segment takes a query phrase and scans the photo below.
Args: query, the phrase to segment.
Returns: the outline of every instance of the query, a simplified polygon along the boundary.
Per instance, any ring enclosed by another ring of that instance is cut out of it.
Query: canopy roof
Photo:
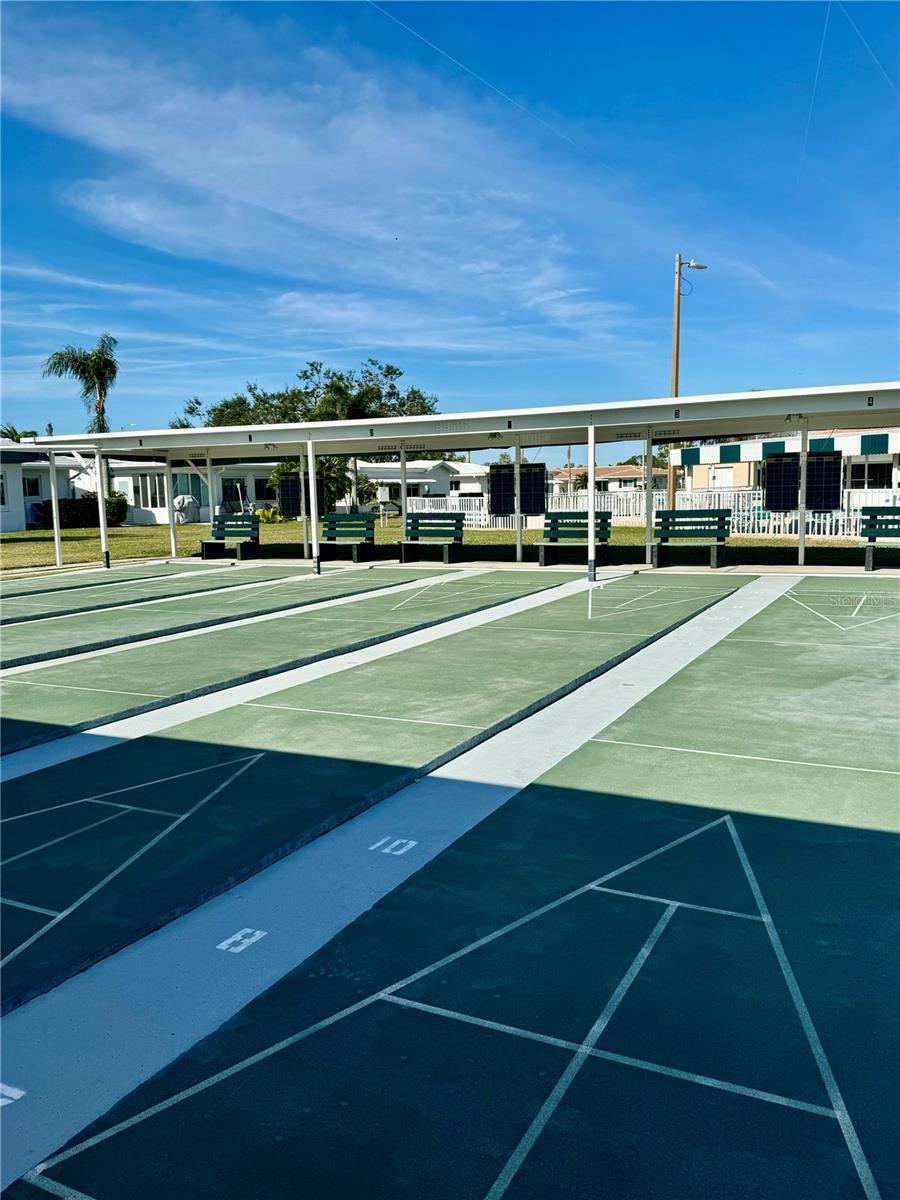
[[[299,456],[308,441],[314,441],[316,454],[361,455],[398,452],[401,446],[418,457],[441,451],[487,449],[520,443],[524,448],[586,443],[588,425],[594,425],[598,442],[639,441],[650,433],[657,442],[686,441],[742,434],[797,432],[805,420],[811,428],[878,428],[900,424],[900,381],[882,383],[741,392],[581,405],[505,409],[485,412],[312,423],[153,430],[37,437],[31,443],[46,449],[67,449],[149,459],[167,456],[174,461],[210,456],[215,460],[239,456],[241,461]]]

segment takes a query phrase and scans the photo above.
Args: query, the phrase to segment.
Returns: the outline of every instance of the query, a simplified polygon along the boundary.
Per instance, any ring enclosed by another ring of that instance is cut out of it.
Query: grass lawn
[[[8,533],[0,536],[0,570],[11,570],[54,566],[52,531],[36,530]],[[167,557],[169,553],[168,526],[123,526],[109,529],[110,550],[113,561],[150,557]],[[68,565],[97,563],[100,559],[99,531],[95,529],[71,529],[62,531],[63,562]],[[289,522],[261,525],[262,546],[272,546],[295,547],[299,556],[302,548],[300,522]],[[178,556],[199,555],[201,539],[208,535],[207,524],[177,525]],[[512,530],[466,530],[465,539],[467,545],[513,545],[515,538]],[[613,527],[611,542],[616,545],[641,545],[644,540],[644,529],[637,526]],[[729,540],[733,544],[788,547],[796,544],[796,538],[784,537],[763,538],[737,535]],[[376,524],[376,543],[389,544],[398,541],[401,535],[401,523],[398,517],[390,520],[384,528]],[[808,538],[808,546],[858,546],[856,539],[834,539]],[[528,530],[523,534],[526,544],[541,540],[540,530]]]

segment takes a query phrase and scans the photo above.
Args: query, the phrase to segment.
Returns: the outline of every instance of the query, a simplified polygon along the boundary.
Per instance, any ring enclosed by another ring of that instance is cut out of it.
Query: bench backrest
[[[220,513],[214,515],[211,528],[211,537],[216,540],[239,539],[259,540],[259,516],[255,513],[238,514]]]
[[[702,509],[700,510],[660,510],[655,514],[654,533],[658,540],[664,543],[672,538],[713,539],[718,542],[724,542],[731,532],[732,509]]]
[[[338,512],[327,513],[323,518],[323,539],[331,542],[344,539],[356,541],[374,542],[375,514],[370,512],[346,513]]]
[[[445,540],[451,540],[456,543],[462,543],[465,517],[464,512],[445,512],[443,513],[415,513],[407,515],[404,536],[406,540],[413,541],[430,538]]]
[[[565,541],[586,543],[588,535],[588,518],[586,512],[563,512],[555,511],[544,513],[544,540],[551,542]],[[610,539],[612,514],[607,511],[595,513],[595,536],[597,544],[606,542]]]
[[[873,543],[878,537],[900,538],[900,506],[862,507],[860,511],[862,517],[861,536]]]

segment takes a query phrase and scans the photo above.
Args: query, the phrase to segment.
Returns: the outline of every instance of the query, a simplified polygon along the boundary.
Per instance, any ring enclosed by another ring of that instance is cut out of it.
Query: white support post
[[[63,566],[62,557],[59,506],[58,483],[54,453],[51,449],[48,455],[53,530],[55,565],[59,568]]]
[[[406,452],[405,444],[401,443],[400,448],[400,493],[401,515],[402,526],[401,537],[406,537],[407,507],[407,475]]]
[[[644,461],[645,515],[645,560],[648,565],[652,562],[653,503],[653,452],[652,427],[648,427],[646,435]]]
[[[214,479],[210,454],[206,453],[205,460],[208,494],[208,513],[211,533],[213,528],[215,512]]]
[[[587,518],[587,569],[589,582],[594,582],[596,578],[596,430],[591,420],[587,433],[587,467],[588,481]]]
[[[302,453],[298,459],[299,473],[299,483],[300,493],[299,497],[300,509],[300,519],[302,524],[303,558],[306,559],[309,557],[309,534],[305,487],[305,472]]]
[[[803,566],[805,562],[806,523],[807,519],[806,500],[807,467],[808,457],[808,420],[804,417],[801,432],[801,443],[799,469],[798,508],[798,565]]]
[[[517,441],[514,448],[514,513],[515,531],[516,561],[521,563],[523,559],[523,541],[521,503],[521,474],[522,452],[521,444]]]
[[[166,456],[164,471],[165,494],[170,543],[170,553],[173,558],[177,558],[177,545],[175,521],[173,477],[169,457]]]
[[[98,449],[95,453],[95,473],[98,508],[98,514],[102,565],[106,568],[110,568],[110,555],[105,503],[104,468],[103,458],[101,453]]]
[[[307,453],[309,488],[309,500],[313,567],[316,574],[321,574],[319,537],[318,522],[319,524],[318,501],[316,486],[316,475],[314,442],[310,439],[307,443]]]

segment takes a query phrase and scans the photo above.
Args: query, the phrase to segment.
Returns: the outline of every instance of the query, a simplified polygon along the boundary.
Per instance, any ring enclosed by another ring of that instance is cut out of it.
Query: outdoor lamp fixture
[[[680,253],[675,255],[673,325],[671,378],[671,395],[675,398],[679,393],[680,322],[680,304],[683,275],[683,269],[702,270],[708,269],[706,264],[700,263],[692,258],[684,262]],[[670,447],[670,461],[667,467],[667,508],[675,509],[676,477],[675,467],[671,462],[671,445]]]

